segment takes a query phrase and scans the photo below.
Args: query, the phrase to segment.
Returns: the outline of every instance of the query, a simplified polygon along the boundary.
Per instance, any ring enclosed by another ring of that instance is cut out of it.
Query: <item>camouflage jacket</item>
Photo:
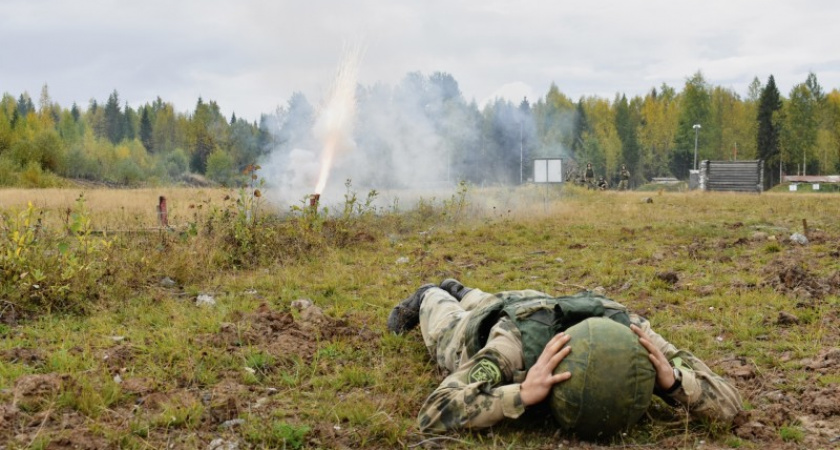
[[[509,318],[502,317],[492,328],[485,346],[451,373],[427,399],[421,409],[418,419],[419,430],[426,432],[441,432],[453,429],[490,427],[505,418],[516,419],[526,411],[520,396],[520,383],[525,380],[526,370],[523,361],[521,334]],[[715,420],[731,421],[742,408],[740,395],[729,382],[712,372],[710,368],[699,359],[687,351],[678,349],[652,330],[648,321],[635,314],[630,314],[631,322],[639,326],[651,340],[682,373],[682,387],[665,400],[685,407],[693,417]],[[465,339],[454,339],[462,343]]]

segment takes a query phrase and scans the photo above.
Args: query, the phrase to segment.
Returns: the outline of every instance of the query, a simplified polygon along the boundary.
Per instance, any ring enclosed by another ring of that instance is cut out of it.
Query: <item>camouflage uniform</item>
[[[509,318],[503,316],[491,329],[486,345],[474,355],[467,355],[465,333],[471,312],[498,300],[496,296],[475,289],[466,294],[460,303],[448,293],[438,288],[431,288],[426,292],[420,308],[420,325],[426,347],[439,366],[450,373],[428,398],[421,409],[418,419],[420,430],[440,432],[452,429],[490,427],[505,418],[516,419],[526,411],[520,396],[520,383],[524,381],[527,369],[524,365],[520,332]],[[649,322],[636,314],[630,314],[630,318],[682,373],[682,387],[667,399],[685,406],[694,417],[730,421],[742,407],[740,396],[734,387],[689,352],[678,349],[651,330]],[[524,295],[545,295],[538,291],[515,291]]]
[[[592,164],[588,164],[584,172],[584,184],[590,189],[595,187],[594,184],[595,178],[594,171],[591,165]]]
[[[629,188],[630,173],[623,165],[620,174],[620,181],[618,186],[618,190],[622,191],[624,190],[628,190]]]

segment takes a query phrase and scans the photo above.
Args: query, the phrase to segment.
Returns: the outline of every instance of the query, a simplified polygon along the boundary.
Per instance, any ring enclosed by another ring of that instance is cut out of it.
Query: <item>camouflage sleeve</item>
[[[505,418],[518,418],[525,410],[520,395],[520,383],[513,382],[523,367],[521,339],[518,331],[510,320],[502,319],[492,329],[487,343],[483,349],[448,376],[427,399],[418,416],[418,425],[422,432],[442,432],[453,429],[490,427]]]
[[[682,374],[682,387],[670,395],[671,399],[684,406],[693,417],[730,422],[743,407],[740,395],[734,386],[727,380],[714,373],[705,363],[688,351],[677,348],[652,330],[648,321],[633,314],[630,319],[639,326],[651,340],[665,355],[674,367],[678,368]]]

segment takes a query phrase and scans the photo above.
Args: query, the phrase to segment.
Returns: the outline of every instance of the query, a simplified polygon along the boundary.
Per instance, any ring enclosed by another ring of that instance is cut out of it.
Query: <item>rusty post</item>
[[[311,195],[310,194],[309,205],[313,212],[317,212],[317,209],[319,205],[320,195],[321,194],[316,193]]]
[[[802,218],[803,230],[803,235],[807,238],[809,234],[807,219]]]
[[[168,216],[166,202],[166,198],[163,196],[159,196],[159,203],[157,206],[157,210],[160,226],[165,228],[169,226],[168,223]]]

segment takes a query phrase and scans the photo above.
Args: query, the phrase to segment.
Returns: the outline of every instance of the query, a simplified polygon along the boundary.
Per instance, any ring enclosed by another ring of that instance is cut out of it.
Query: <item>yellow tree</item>
[[[835,173],[840,172],[840,91],[834,88],[826,97],[825,105],[826,125],[818,137],[818,141],[820,146],[823,160],[823,170],[827,173]]]
[[[642,164],[642,176],[646,179],[659,176],[665,176],[669,174],[668,165],[670,156],[669,151],[674,148],[674,142],[679,114],[679,110],[675,89],[663,83],[659,90],[654,88],[643,99],[641,107],[641,119],[638,134]]]
[[[538,102],[534,107],[534,115],[537,135],[543,147],[550,148],[561,147],[568,150],[572,147],[575,107],[574,103],[558,89],[553,82],[543,102]]]
[[[584,135],[585,160],[578,162],[584,164],[591,161],[597,174],[610,174],[616,172],[620,164],[622,144],[615,125],[615,112],[613,106],[608,100],[596,97],[589,97],[584,100],[584,108],[586,112],[590,130]]]
[[[154,124],[152,128],[152,136],[153,146],[158,152],[165,153],[174,150],[177,146],[177,127],[174,109],[170,103],[163,103],[156,114]]]
[[[718,86],[711,90],[711,103],[710,126],[703,129],[703,133],[707,135],[707,142],[710,142],[710,158],[724,160],[745,159],[754,156],[755,135],[757,124],[755,120],[755,102],[744,103],[735,91]]]

